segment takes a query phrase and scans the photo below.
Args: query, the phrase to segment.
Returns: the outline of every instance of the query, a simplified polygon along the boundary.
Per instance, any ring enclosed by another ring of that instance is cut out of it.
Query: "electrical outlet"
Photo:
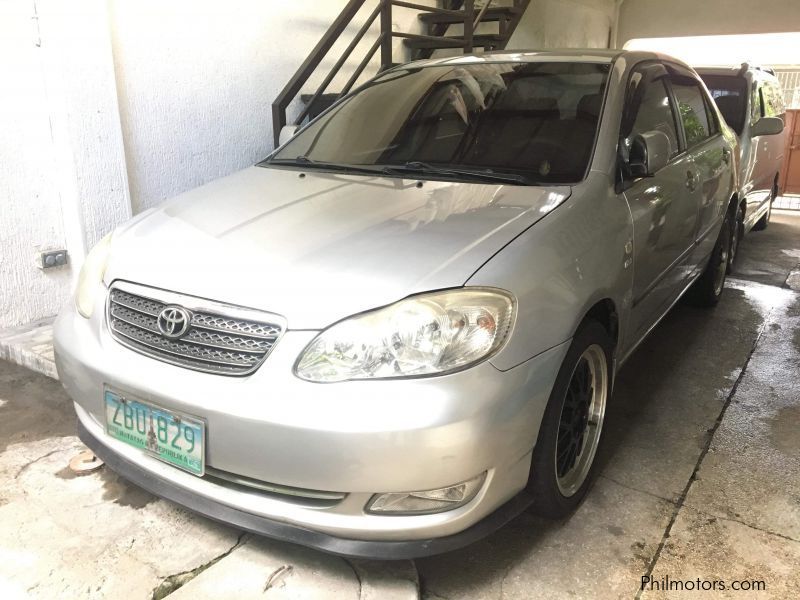
[[[41,268],[46,269],[58,267],[68,264],[68,254],[66,250],[54,250],[52,251],[42,252],[40,256],[41,260]]]

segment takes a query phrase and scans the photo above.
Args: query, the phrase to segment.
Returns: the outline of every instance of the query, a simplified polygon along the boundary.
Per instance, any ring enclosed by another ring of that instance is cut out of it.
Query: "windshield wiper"
[[[514,183],[525,185],[532,185],[531,179],[523,175],[510,173],[499,173],[487,168],[477,168],[473,169],[447,166],[440,166],[420,161],[410,161],[402,165],[388,165],[383,168],[384,173],[391,174],[406,174],[413,173],[432,174],[448,176],[459,176],[477,179],[498,181]]]
[[[382,169],[375,167],[329,162],[318,161],[311,159],[303,155],[288,159],[272,159],[266,162],[266,164],[285,165],[289,165],[315,169],[330,170],[345,172],[351,172],[373,174],[382,174]]]

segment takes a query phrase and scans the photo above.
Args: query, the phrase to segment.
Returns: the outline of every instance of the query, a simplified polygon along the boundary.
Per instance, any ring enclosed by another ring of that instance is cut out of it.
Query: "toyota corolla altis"
[[[139,215],[101,241],[85,260],[73,300],[56,323],[57,364],[61,380],[75,403],[81,439],[111,468],[142,487],[203,514],[261,534],[348,555],[388,558],[423,556],[465,545],[501,525],[529,506],[544,516],[560,518],[575,509],[590,487],[606,409],[617,369],[685,291],[699,304],[715,305],[723,289],[735,195],[735,139],[695,72],[674,59],[646,52],[575,51],[501,54],[422,61],[387,70],[316,118],[261,164],[200,187]]]

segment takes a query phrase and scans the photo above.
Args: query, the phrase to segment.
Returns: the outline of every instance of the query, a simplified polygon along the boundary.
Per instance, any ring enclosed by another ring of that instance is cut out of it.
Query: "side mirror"
[[[782,133],[784,126],[783,120],[777,117],[762,117],[751,127],[751,137],[775,135]]]
[[[630,151],[628,165],[630,175],[634,178],[651,177],[668,164],[671,153],[671,144],[667,135],[659,131],[651,131],[637,135],[634,139]]]

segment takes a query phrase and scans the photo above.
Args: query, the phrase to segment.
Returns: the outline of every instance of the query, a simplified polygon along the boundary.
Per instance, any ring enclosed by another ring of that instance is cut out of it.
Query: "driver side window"
[[[652,131],[660,131],[666,135],[670,143],[670,157],[674,156],[679,153],[679,145],[674,113],[672,107],[672,102],[667,90],[664,78],[659,78],[643,85],[647,86],[644,91],[638,111],[629,136],[625,139],[626,145],[630,148],[634,138],[640,134]]]

